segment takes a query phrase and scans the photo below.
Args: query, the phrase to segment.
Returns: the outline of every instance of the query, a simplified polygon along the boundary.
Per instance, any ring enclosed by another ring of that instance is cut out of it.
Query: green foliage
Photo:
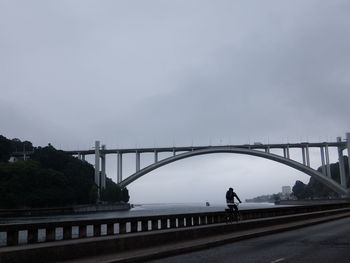
[[[299,199],[318,198],[335,198],[339,195],[331,189],[325,185],[316,180],[315,178],[311,177],[309,183],[306,185],[301,182],[300,181],[297,181],[293,188],[293,192],[295,196]],[[340,184],[340,175],[339,162],[330,164],[331,178]],[[344,155],[344,163],[345,169],[346,183],[348,188],[350,187],[348,157]],[[317,171],[322,172],[322,167],[319,167]],[[303,186],[300,184],[301,183],[303,184]]]
[[[82,161],[69,155],[62,151],[57,150],[50,145],[43,148],[39,147],[39,148],[35,150],[34,154],[31,156],[32,160],[38,161],[44,168],[48,168],[53,169],[60,172],[66,177],[68,189],[74,189],[74,191],[70,191],[66,194],[69,194],[74,203],[81,204],[90,203],[92,200],[91,190],[94,184],[93,177],[94,179],[94,169],[91,164]]]
[[[52,146],[33,148],[32,144],[28,141],[22,142],[18,139],[9,140],[0,135],[0,208],[34,207],[62,206],[66,205],[96,203],[98,196],[98,189],[94,182],[94,169],[92,165],[69,155],[62,151],[57,150]],[[111,179],[107,178],[107,188],[101,194],[101,199],[108,202],[129,201],[128,189],[120,189]],[[34,150],[30,160],[11,163],[7,162],[12,153],[24,149],[27,151]]]
[[[295,184],[292,188],[292,191],[295,197],[299,199],[303,199],[305,198],[306,188],[307,186],[302,182],[298,180],[297,180]]]
[[[107,178],[106,179],[106,189],[102,190],[101,193],[101,201],[114,202],[120,201],[121,200],[122,192],[119,186],[112,181],[111,179]]]
[[[10,157],[10,155],[12,151],[12,145],[10,140],[9,140],[5,137],[1,135],[0,136],[0,163],[5,162],[7,162]]]
[[[128,201],[129,203],[130,195],[129,197],[129,193],[127,189],[128,188],[123,188],[122,191],[122,195],[121,199],[122,201],[127,203]]]
[[[110,179],[108,178],[106,178],[106,189],[102,190],[101,193],[101,201],[113,202],[117,202],[122,201],[127,203],[129,200],[130,199],[128,191],[126,188],[121,189],[119,186]]]
[[[31,161],[21,161],[14,163],[8,163],[0,166],[0,196],[2,197],[0,200],[0,207],[4,208],[23,207],[41,207],[53,205],[58,206],[72,202],[73,189],[69,187],[68,180],[63,174],[53,170],[41,168],[39,162]]]
[[[11,144],[12,152],[16,152],[31,151],[34,149],[32,143],[28,141],[23,141],[23,142],[17,138],[15,138],[11,140]]]

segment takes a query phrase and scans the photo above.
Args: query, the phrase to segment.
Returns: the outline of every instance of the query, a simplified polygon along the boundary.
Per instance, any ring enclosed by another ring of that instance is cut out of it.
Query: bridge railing
[[[226,223],[226,215],[224,211],[220,212],[195,213],[151,216],[132,217],[105,219],[96,219],[52,222],[0,224],[0,246],[12,246],[55,241],[62,240],[81,239],[95,237],[108,236],[150,231],[157,231],[169,229],[194,227],[199,226],[222,223]],[[242,220],[246,220],[311,212],[349,207],[349,204],[332,204],[328,205],[299,206],[262,209],[242,210],[241,213]]]

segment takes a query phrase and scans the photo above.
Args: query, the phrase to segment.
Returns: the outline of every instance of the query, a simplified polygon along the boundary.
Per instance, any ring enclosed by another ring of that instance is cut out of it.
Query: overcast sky
[[[62,1],[0,1],[0,133],[9,138],[19,138],[43,146],[49,143],[60,149],[89,149],[98,139],[109,148],[154,147],[219,144],[240,144],[258,142],[280,143],[308,141],[332,141],[350,131],[350,15],[350,1],[316,1],[311,0],[275,1],[176,0],[172,1],[90,1],[86,0]],[[145,176],[129,186],[132,202],[166,202],[201,201],[224,202],[224,193],[227,187],[233,186],[242,198],[281,191],[281,185],[293,185],[296,179],[308,182],[308,176],[282,165],[254,157],[230,154],[217,154],[187,159],[159,169]],[[116,156],[109,156],[108,161],[108,176],[116,180]],[[135,166],[131,155],[125,166],[124,176],[132,173]],[[319,162],[317,152],[313,152],[315,168]],[[144,164],[153,157],[143,157]],[[337,161],[337,156],[333,153],[331,161]]]

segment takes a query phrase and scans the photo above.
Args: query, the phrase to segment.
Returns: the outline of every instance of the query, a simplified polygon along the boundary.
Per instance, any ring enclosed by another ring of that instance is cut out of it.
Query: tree
[[[123,188],[122,191],[122,196],[121,201],[125,202],[125,203],[129,202],[130,197],[129,194],[128,190],[127,188]]]
[[[304,199],[305,197],[305,193],[306,185],[302,182],[298,180],[297,180],[295,184],[292,189],[294,196],[298,198],[296,199]]]
[[[9,140],[5,137],[1,135],[0,136],[0,163],[3,162],[7,162],[9,160],[11,152],[12,152],[12,145],[10,140]]]
[[[106,178],[106,188],[101,191],[101,201],[113,202],[117,202],[121,201],[121,196],[122,198],[121,192],[122,194],[120,187],[109,178]]]
[[[22,142],[18,139],[9,140],[3,136],[0,136],[0,208],[63,206],[66,205],[96,203],[98,196],[98,190],[97,186],[94,182],[94,167],[90,164],[72,156],[62,151],[57,150],[51,145],[44,147],[33,148],[31,143],[27,141]],[[129,201],[129,196],[127,189],[122,189],[116,184],[111,179],[107,178],[107,188],[101,192],[101,200],[109,202]],[[11,163],[7,162],[12,151],[23,149],[24,146],[26,150],[35,149],[30,160]]]

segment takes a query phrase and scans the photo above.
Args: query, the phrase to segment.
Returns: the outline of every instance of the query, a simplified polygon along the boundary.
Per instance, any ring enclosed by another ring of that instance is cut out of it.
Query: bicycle
[[[228,204],[228,208],[225,209],[226,215],[226,223],[233,223],[235,220],[237,223],[241,220],[241,216],[238,207],[239,207],[239,203],[237,202],[235,202],[231,204]],[[235,208],[236,206],[236,210]]]

